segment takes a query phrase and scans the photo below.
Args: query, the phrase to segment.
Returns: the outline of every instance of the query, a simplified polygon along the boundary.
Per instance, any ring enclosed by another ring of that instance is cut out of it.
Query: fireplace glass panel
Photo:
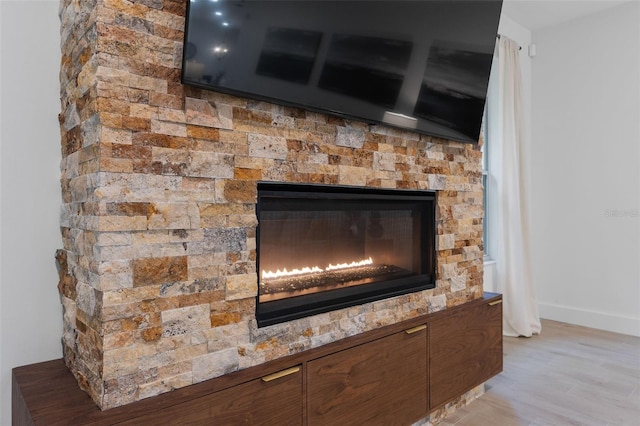
[[[259,271],[258,320],[260,324],[281,322],[290,319],[426,288],[434,284],[433,258],[434,222],[434,196],[432,192],[378,190],[325,186],[277,184],[260,184],[259,188],[258,213],[258,265]]]

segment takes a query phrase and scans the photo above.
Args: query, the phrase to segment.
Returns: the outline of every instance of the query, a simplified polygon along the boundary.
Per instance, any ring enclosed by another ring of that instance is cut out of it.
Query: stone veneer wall
[[[102,409],[119,406],[415,316],[454,305],[482,296],[482,192],[479,147],[315,113],[182,86],[180,76],[185,2],[170,0],[61,0],[62,43],[61,86],[62,197],[61,228],[64,246],[57,254],[64,319],[63,345],[65,361],[82,386]],[[258,180],[438,190],[437,288],[258,329],[254,315],[257,290],[255,225],[256,184]]]

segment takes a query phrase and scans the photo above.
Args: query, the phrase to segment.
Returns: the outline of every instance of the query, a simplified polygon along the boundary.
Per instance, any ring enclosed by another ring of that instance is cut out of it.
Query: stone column
[[[60,223],[64,246],[56,255],[60,274],[59,286],[64,313],[63,357],[80,384],[102,409],[115,407],[215,377],[482,296],[482,191],[479,147],[307,111],[183,86],[180,82],[185,6],[184,0],[61,0],[61,176],[62,207]],[[258,329],[255,322],[256,270],[256,197],[258,180],[438,190],[438,288]]]

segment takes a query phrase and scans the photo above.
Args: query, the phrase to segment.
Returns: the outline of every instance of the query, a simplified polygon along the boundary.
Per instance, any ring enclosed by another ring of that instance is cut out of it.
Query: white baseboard
[[[615,315],[608,313],[586,310],[573,307],[558,305],[549,303],[539,302],[538,307],[541,318],[583,326],[608,331],[640,337],[640,318]]]

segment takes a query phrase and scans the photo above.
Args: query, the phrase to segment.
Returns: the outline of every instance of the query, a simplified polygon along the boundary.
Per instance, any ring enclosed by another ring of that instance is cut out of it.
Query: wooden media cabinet
[[[78,384],[61,359],[14,368],[12,380],[12,417],[14,426],[33,425],[165,425],[204,424],[227,425],[314,425],[387,424],[410,425],[502,371],[502,298],[500,294],[485,293],[484,297],[460,305],[347,338],[313,349],[113,409],[101,411]]]

